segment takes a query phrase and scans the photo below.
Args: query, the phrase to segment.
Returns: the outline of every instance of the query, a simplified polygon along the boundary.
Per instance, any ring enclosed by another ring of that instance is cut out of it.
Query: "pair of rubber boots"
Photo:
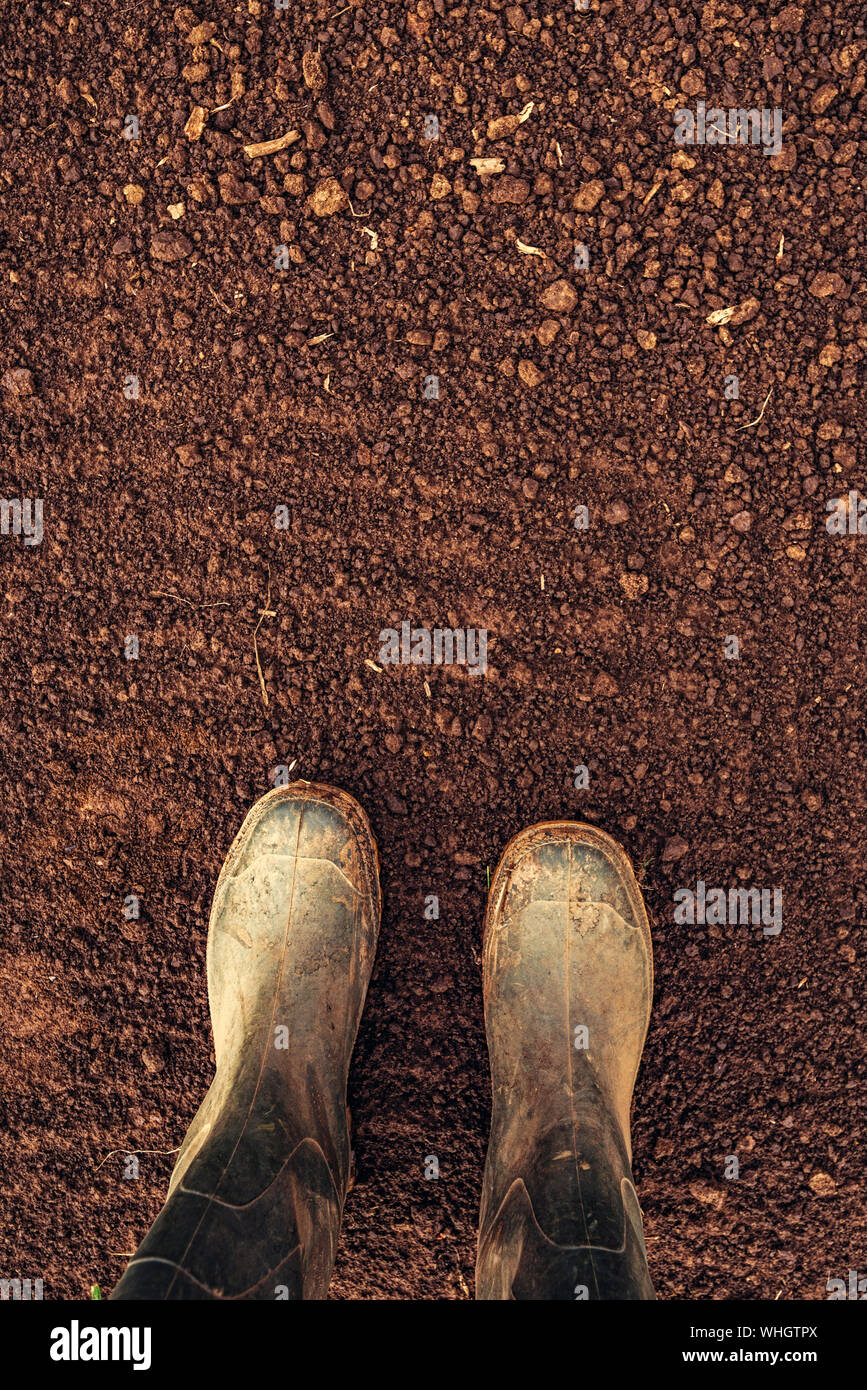
[[[188,1132],[171,1179],[167,1201],[111,1296],[117,1299],[323,1299],[328,1289],[352,1167],[346,1082],[377,943],[380,914],[377,849],[365,814],[351,796],[334,788],[301,782],[269,792],[252,808],[232,846],[218,881],[208,932],[208,986],[217,1066],[215,1079]],[[484,1177],[475,1292],[479,1299],[652,1299],[640,1210],[631,1175],[630,1106],[652,1002],[652,953],[647,915],[627,856],[609,836],[588,825],[554,821],[525,830],[508,844],[490,887],[483,947],[485,1017],[493,1083],[493,1115]]]

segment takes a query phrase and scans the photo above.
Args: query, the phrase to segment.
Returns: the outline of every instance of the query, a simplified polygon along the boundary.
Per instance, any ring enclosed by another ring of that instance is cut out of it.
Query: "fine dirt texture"
[[[478,958],[488,875],[510,835],[541,818],[587,819],[619,837],[636,865],[652,921],[657,991],[634,1111],[635,1168],[654,1282],[662,1299],[825,1298],[827,1279],[864,1269],[865,588],[867,535],[828,533],[827,501],[864,487],[866,21],[862,4],[590,3],[293,4],[19,3],[0,2],[0,496],[45,502],[42,543],[2,534],[2,888],[0,892],[0,1276],[43,1278],[46,1299],[111,1289],[161,1204],[176,1149],[214,1074],[203,962],[209,906],[222,859],[246,812],[280,767],[350,790],[368,811],[379,842],[385,905],[378,957],[350,1082],[358,1167],[331,1291],[335,1298],[469,1298],[490,1101]],[[488,671],[381,663],[379,631],[402,623],[488,629]],[[676,923],[674,892],[709,887],[782,889],[783,930],[766,936],[760,923]],[[675,143],[675,110],[779,108],[783,147]],[[243,151],[286,136],[276,153]]]

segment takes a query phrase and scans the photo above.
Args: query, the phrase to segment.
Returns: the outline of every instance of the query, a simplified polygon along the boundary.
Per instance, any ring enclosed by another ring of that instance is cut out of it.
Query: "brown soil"
[[[607,3],[359,4],[212,3],[195,9],[109,0],[0,3],[1,496],[45,498],[43,544],[0,536],[3,796],[0,1274],[45,1278],[46,1297],[71,1298],[114,1284],[165,1195],[172,1156],[143,1152],[139,1181],[124,1180],[120,1150],[175,1149],[213,1074],[204,967],[207,915],[220,861],[277,763],[353,792],[379,836],[385,905],[381,944],[350,1086],[359,1166],[333,1282],[334,1297],[468,1297],[489,1105],[478,957],[487,876],[510,834],[541,818],[586,818],[619,836],[639,869],[654,929],[657,1000],[636,1097],[633,1140],[652,1273],[661,1298],[824,1298],[827,1279],[865,1266],[864,821],[864,537],[827,535],[826,500],[865,486],[865,24],[862,4]],[[404,621],[489,629],[489,672],[371,666],[381,629]],[[784,928],[675,925],[672,892],[696,883],[783,888]],[[781,107],[784,151],[674,144],[674,108]],[[243,144],[300,133],[278,153],[247,157]],[[495,157],[503,171],[479,175],[470,160]],[[424,1180],[426,1155],[439,1156],[440,1180]],[[422,916],[429,893],[440,896],[439,921]],[[129,894],[142,899],[139,921],[123,917]],[[589,269],[574,269],[575,242],[588,247]],[[740,1157],[740,1179],[723,1178],[728,1154]],[[573,526],[577,506],[590,507],[590,530]]]

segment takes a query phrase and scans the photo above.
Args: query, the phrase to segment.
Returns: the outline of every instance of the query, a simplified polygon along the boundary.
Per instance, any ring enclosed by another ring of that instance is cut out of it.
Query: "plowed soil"
[[[279,768],[347,788],[367,809],[379,840],[385,906],[379,953],[350,1082],[358,1167],[333,1283],[334,1298],[468,1298],[490,1103],[478,960],[488,870],[513,832],[545,817],[586,819],[618,835],[636,864],[653,924],[657,995],[634,1110],[635,1167],[655,1285],[662,1299],[825,1298],[827,1279],[865,1270],[864,819],[867,797],[864,683],[866,536],[827,533],[827,501],[865,487],[865,24],[863,4],[598,3],[385,4],[143,3],[0,3],[0,487],[3,499],[44,499],[43,542],[0,535],[2,718],[0,1275],[44,1278],[46,1298],[111,1289],[162,1202],[176,1149],[213,1075],[204,963],[208,910],[221,861],[248,808]],[[489,630],[488,671],[380,665],[379,631],[402,622]],[[705,884],[783,890],[783,926],[675,924],[673,893]],[[780,109],[784,148],[675,144],[675,111],[707,107]],[[248,155],[243,146],[294,134],[279,152]],[[128,1151],[139,1150],[139,1179],[123,1177]]]

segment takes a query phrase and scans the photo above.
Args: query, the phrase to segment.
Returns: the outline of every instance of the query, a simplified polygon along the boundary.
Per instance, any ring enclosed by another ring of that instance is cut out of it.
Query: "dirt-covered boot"
[[[482,1198],[476,1280],[478,1299],[654,1299],[647,1267],[641,1215],[631,1173],[630,1112],[633,1088],[650,1016],[653,980],[650,930],[641,895],[627,855],[609,835],[582,823],[550,822],[527,829],[508,844],[490,887],[483,948],[485,1015],[492,1073],[493,1111]]]
[[[325,1297],[332,1269],[351,1164],[346,1090],[349,1065],[374,958],[380,912],[377,849],[365,814],[350,795],[333,788],[300,782],[273,790],[253,806],[229,852],[218,881],[210,920],[207,953],[209,999],[216,1057],[216,1076],[184,1140],[163,1208],[112,1295],[115,1299],[292,1299]]]

